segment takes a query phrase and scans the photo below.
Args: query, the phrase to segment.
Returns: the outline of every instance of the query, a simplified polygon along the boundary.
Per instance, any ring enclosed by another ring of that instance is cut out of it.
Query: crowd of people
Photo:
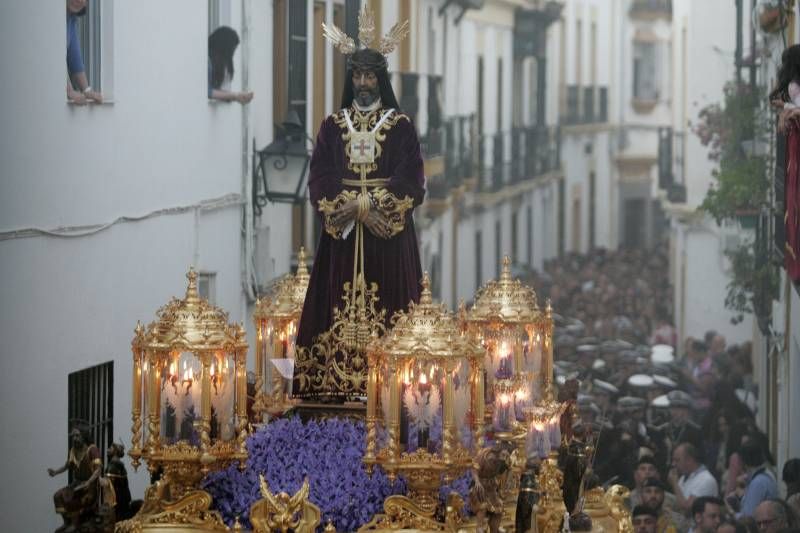
[[[568,254],[545,264],[545,270],[531,279],[541,298],[550,298],[555,312],[555,360],[557,383],[577,382],[579,391],[574,401],[574,433],[594,450],[588,461],[590,484],[622,484],[630,488],[629,506],[636,532],[757,532],[800,531],[800,459],[791,459],[779,469],[770,451],[768,439],[755,422],[757,390],[754,386],[750,344],[727,345],[725,337],[711,330],[701,338],[688,338],[679,345],[672,321],[672,294],[666,254],[657,250],[597,250],[587,255]],[[782,493],[781,481],[787,485]]]

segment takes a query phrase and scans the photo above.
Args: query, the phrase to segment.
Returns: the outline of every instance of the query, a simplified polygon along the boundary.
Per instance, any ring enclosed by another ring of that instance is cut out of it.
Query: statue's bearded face
[[[73,446],[76,447],[80,447],[84,445],[84,440],[81,431],[77,429],[73,429],[70,434],[70,438]]]
[[[352,72],[352,79],[355,101],[362,106],[368,106],[374,103],[380,96],[378,85],[378,78],[374,71],[362,69],[354,69]]]

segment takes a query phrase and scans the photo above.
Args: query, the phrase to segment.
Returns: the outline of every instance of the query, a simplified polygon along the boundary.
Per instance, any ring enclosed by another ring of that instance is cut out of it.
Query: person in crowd
[[[782,479],[786,486],[786,502],[800,519],[800,459],[794,458],[788,460],[784,465],[782,472]]]
[[[695,499],[691,506],[691,515],[695,524],[689,531],[692,533],[715,533],[721,522],[722,516],[723,502],[718,498],[714,497],[704,496]]]
[[[658,514],[657,529],[657,533],[666,533],[671,531],[678,532],[682,532],[688,529],[687,521],[685,516],[672,510],[672,508],[666,506],[665,496],[669,494],[674,500],[674,495],[667,492],[665,486],[659,478],[653,477],[644,480],[642,491],[642,504],[654,510]]]
[[[783,529],[798,527],[797,518],[792,510],[783,500],[777,499],[769,499],[760,503],[756,508],[753,517],[760,533],[777,533]]]
[[[87,8],[87,0],[66,0],[67,53],[66,57],[68,78],[66,88],[68,101],[75,104],[81,105],[89,102],[102,103],[103,98],[101,93],[92,89],[87,78],[79,40],[78,19],[86,14]]]
[[[247,104],[253,99],[253,92],[239,92],[231,90],[231,83],[234,74],[233,55],[239,44],[239,37],[235,30],[226,26],[221,26],[212,32],[208,40],[208,55],[209,59],[208,74],[208,95],[209,99]]]
[[[634,487],[630,492],[629,499],[630,503],[629,507],[632,508],[643,503],[643,492],[645,482],[653,479],[660,480],[661,476],[657,466],[655,458],[651,455],[643,455],[637,462],[633,473]],[[664,507],[672,509],[675,504],[675,495],[669,492],[666,492],[663,499]]]
[[[676,498],[676,509],[686,514],[691,511],[693,516],[692,506],[695,500],[701,497],[716,497],[718,493],[718,486],[717,482],[705,466],[700,461],[702,460],[698,449],[690,443],[683,443],[676,448],[673,454],[673,466],[668,476],[668,481]]]
[[[643,505],[635,506],[632,512],[632,520],[634,531],[634,533],[657,533],[657,524],[658,516],[656,512],[652,509]]]
[[[753,516],[756,508],[762,501],[778,498],[778,491],[776,479],[769,467],[762,449],[753,439],[747,439],[740,448],[740,453],[746,469],[747,481],[740,509],[732,509],[737,512],[737,517]]]
[[[691,420],[691,409],[693,401],[689,394],[681,390],[670,391],[667,397],[669,401],[670,420],[664,427],[660,428],[664,435],[664,446],[667,453],[666,457],[671,457],[675,447],[682,443],[691,443],[698,450],[704,450],[704,437],[701,428]]]

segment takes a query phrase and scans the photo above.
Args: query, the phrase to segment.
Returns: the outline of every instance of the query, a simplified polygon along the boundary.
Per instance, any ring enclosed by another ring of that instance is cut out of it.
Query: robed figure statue
[[[366,344],[374,334],[383,334],[392,314],[419,300],[419,281],[422,275],[412,212],[424,199],[424,173],[419,141],[411,119],[400,110],[389,80],[386,56],[407,33],[407,23],[397,24],[382,40],[373,39],[374,21],[366,6],[359,16],[359,37],[363,48],[357,49],[354,40],[334,26],[323,26],[325,36],[347,56],[348,75],[340,109],[325,119],[320,128],[311,159],[308,185],[312,206],[320,217],[324,230],[318,243],[297,336],[293,396],[306,399],[341,398],[360,396],[366,394]]]

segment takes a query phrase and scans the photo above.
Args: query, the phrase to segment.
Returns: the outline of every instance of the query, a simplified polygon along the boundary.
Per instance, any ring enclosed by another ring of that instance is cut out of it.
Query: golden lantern
[[[552,341],[553,323],[549,302],[543,313],[538,307],[536,294],[533,288],[525,285],[511,276],[509,256],[504,256],[500,278],[490,281],[478,290],[472,307],[463,313],[464,328],[486,347],[485,374],[486,401],[492,413],[494,429],[498,432],[508,432],[515,428],[525,430],[519,425],[526,420],[525,409],[532,406],[540,397],[552,397],[552,379],[553,357]],[[506,416],[509,409],[513,417]]]
[[[289,385],[291,381],[282,375],[276,364],[287,363],[294,357],[296,336],[309,281],[309,275],[306,265],[305,249],[301,247],[298,254],[298,265],[296,274],[287,274],[276,285],[271,295],[258,300],[253,317],[256,328],[256,371],[255,398],[253,410],[255,420],[260,421],[265,412],[273,415],[282,413],[293,404],[289,399],[291,392]],[[291,365],[285,364],[282,369],[287,373]]]
[[[248,347],[242,325],[228,324],[228,314],[199,297],[197,290],[197,274],[191,267],[187,275],[188,285],[184,299],[174,299],[157,311],[157,320],[145,328],[138,324],[132,344],[133,358],[132,447],[130,451],[133,467],[138,468],[141,458],[146,461],[151,473],[163,473],[157,499],[175,501],[192,496],[203,477],[212,468],[223,468],[237,460],[243,468],[247,455],[245,440],[247,436],[246,355]],[[164,492],[164,485],[168,486],[168,494]]]
[[[470,468],[475,454],[482,447],[484,410],[483,395],[483,367],[484,351],[480,345],[461,333],[457,318],[443,306],[432,301],[428,273],[423,276],[421,297],[418,304],[411,303],[407,312],[397,312],[392,320],[394,326],[381,338],[375,337],[368,346],[367,433],[364,461],[370,471],[374,465],[380,465],[392,480],[397,475],[403,475],[408,482],[409,496],[389,496],[384,505],[386,513],[375,518],[368,527],[433,527],[440,486]],[[459,507],[452,502],[448,506],[451,510]]]

